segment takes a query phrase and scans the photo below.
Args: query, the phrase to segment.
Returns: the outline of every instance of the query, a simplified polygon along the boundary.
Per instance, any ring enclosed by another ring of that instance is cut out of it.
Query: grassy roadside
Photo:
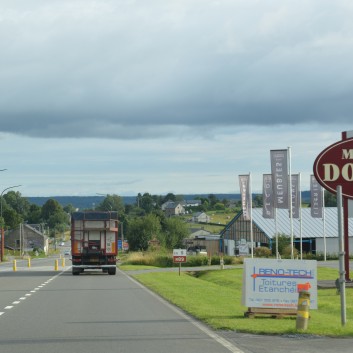
[[[174,272],[152,273],[138,274],[133,277],[168,300],[217,330],[234,330],[242,332],[265,334],[297,334],[295,318],[276,319],[264,317],[252,319],[244,318],[244,312],[248,309],[241,305],[242,277],[242,268],[236,269],[217,271],[205,271],[193,273],[182,272],[181,276]],[[340,308],[340,298],[335,289],[318,289],[318,310],[311,310],[308,328],[305,333],[310,334],[332,336],[353,336],[353,312],[353,288],[346,288],[347,312],[347,323],[345,327],[341,327]],[[328,268],[318,268],[318,279],[337,279],[337,270]]]

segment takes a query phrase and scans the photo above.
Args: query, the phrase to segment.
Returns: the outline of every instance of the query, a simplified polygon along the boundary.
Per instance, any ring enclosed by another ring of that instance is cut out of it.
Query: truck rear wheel
[[[109,268],[108,270],[108,274],[111,275],[115,275],[116,273],[116,268]]]

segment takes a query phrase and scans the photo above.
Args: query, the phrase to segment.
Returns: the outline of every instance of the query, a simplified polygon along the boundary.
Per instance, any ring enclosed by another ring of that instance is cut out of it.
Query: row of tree
[[[153,202],[153,207],[148,206],[150,197],[146,194],[138,196],[135,205],[125,206],[121,197],[117,195],[107,195],[105,199],[94,209],[100,211],[117,211],[119,215],[119,220],[121,224],[121,229],[124,233],[124,238],[128,240],[132,250],[146,250],[152,242],[157,243],[161,246],[168,248],[178,247],[182,246],[182,241],[188,234],[188,229],[185,223],[179,218],[166,218],[160,208]],[[20,192],[10,191],[1,198],[1,212],[0,225],[6,229],[16,229],[21,223],[34,224],[41,224],[43,229],[49,230],[49,236],[54,237],[58,234],[62,234],[70,228],[70,214],[75,211],[74,206],[70,204],[63,207],[59,202],[54,199],[49,199],[42,207],[35,204],[30,204],[27,198],[23,197]]]
[[[171,194],[164,196],[152,195],[145,193],[137,196],[135,205],[124,205],[123,198],[117,195],[107,195],[104,199],[95,209],[102,211],[117,211],[124,235],[128,241],[131,250],[146,250],[151,243],[156,244],[170,249],[182,246],[183,239],[188,236],[188,229],[183,220],[177,217],[167,218],[160,208],[165,201],[182,201],[184,197]],[[31,203],[17,191],[10,191],[1,198],[1,210],[2,218],[0,218],[1,225],[6,229],[16,229],[20,223],[37,224],[42,224],[44,228],[49,230],[49,235],[54,238],[57,233],[61,234],[70,228],[70,214],[76,209],[70,204],[63,207],[56,199],[49,199],[42,207]],[[229,200],[219,200],[215,195],[211,194],[207,197],[200,197],[201,204],[196,210],[200,211],[224,209],[229,206]],[[335,206],[336,200],[333,194],[325,193],[325,206]],[[253,207],[262,207],[262,195],[256,195],[253,200]],[[239,210],[241,205],[239,200],[235,205]]]
[[[23,197],[20,192],[10,191],[1,198],[1,212],[2,216],[0,219],[1,226],[7,229],[13,229],[18,227],[20,223],[37,224],[41,224],[50,230],[50,235],[53,236],[59,232],[63,232],[68,228],[70,221],[69,215],[73,210],[73,206],[70,205],[63,207],[54,199],[49,199],[42,207],[35,204],[30,204],[27,198]]]

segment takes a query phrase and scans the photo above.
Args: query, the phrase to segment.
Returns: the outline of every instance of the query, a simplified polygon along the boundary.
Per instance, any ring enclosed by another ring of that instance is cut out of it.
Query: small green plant
[[[291,245],[286,246],[283,250],[282,253],[283,258],[287,258],[287,259],[291,258],[292,254],[292,249]],[[295,248],[293,248],[293,257],[296,258],[299,256],[299,253],[297,249]]]
[[[268,258],[272,256],[272,250],[267,247],[256,247],[254,251],[254,256],[257,257],[264,258]]]
[[[126,256],[122,259],[122,263],[125,265],[154,266],[155,267],[168,267],[179,266],[173,263],[173,258],[171,253],[143,252],[133,252]],[[209,264],[209,257],[201,255],[187,255],[187,262],[182,264],[185,266],[194,267],[197,266],[205,266]],[[243,263],[243,258],[240,257],[224,256],[223,259],[225,265],[230,265],[239,264]],[[221,256],[215,255],[211,257],[211,265],[220,265]]]

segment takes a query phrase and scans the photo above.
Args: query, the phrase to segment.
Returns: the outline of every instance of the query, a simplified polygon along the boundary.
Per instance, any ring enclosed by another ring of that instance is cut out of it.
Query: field
[[[203,223],[194,223],[187,220],[191,219],[192,215],[186,215],[182,216],[183,219],[188,222],[187,225],[188,223],[190,229],[201,229],[201,228],[214,234],[218,234],[224,229],[225,225],[229,223],[234,217],[237,214],[233,212],[229,210],[230,211],[216,211],[206,212],[207,214],[210,218],[210,222],[209,224]]]
[[[245,332],[263,334],[290,334],[299,333],[296,329],[296,318],[290,318],[274,319],[269,317],[253,318],[244,318],[244,312],[248,309],[241,305],[242,279],[242,267],[228,270],[214,270],[195,272],[182,272],[180,277],[176,272],[148,273],[133,275],[136,279],[163,297],[217,330],[235,330],[239,332]],[[343,328],[341,324],[340,296],[336,294],[336,289],[318,289],[318,300],[319,306],[318,310],[311,310],[308,328],[305,332],[306,334],[336,336],[353,336],[353,288],[346,288],[347,314],[347,323]],[[337,279],[337,270],[318,267],[318,279]]]

